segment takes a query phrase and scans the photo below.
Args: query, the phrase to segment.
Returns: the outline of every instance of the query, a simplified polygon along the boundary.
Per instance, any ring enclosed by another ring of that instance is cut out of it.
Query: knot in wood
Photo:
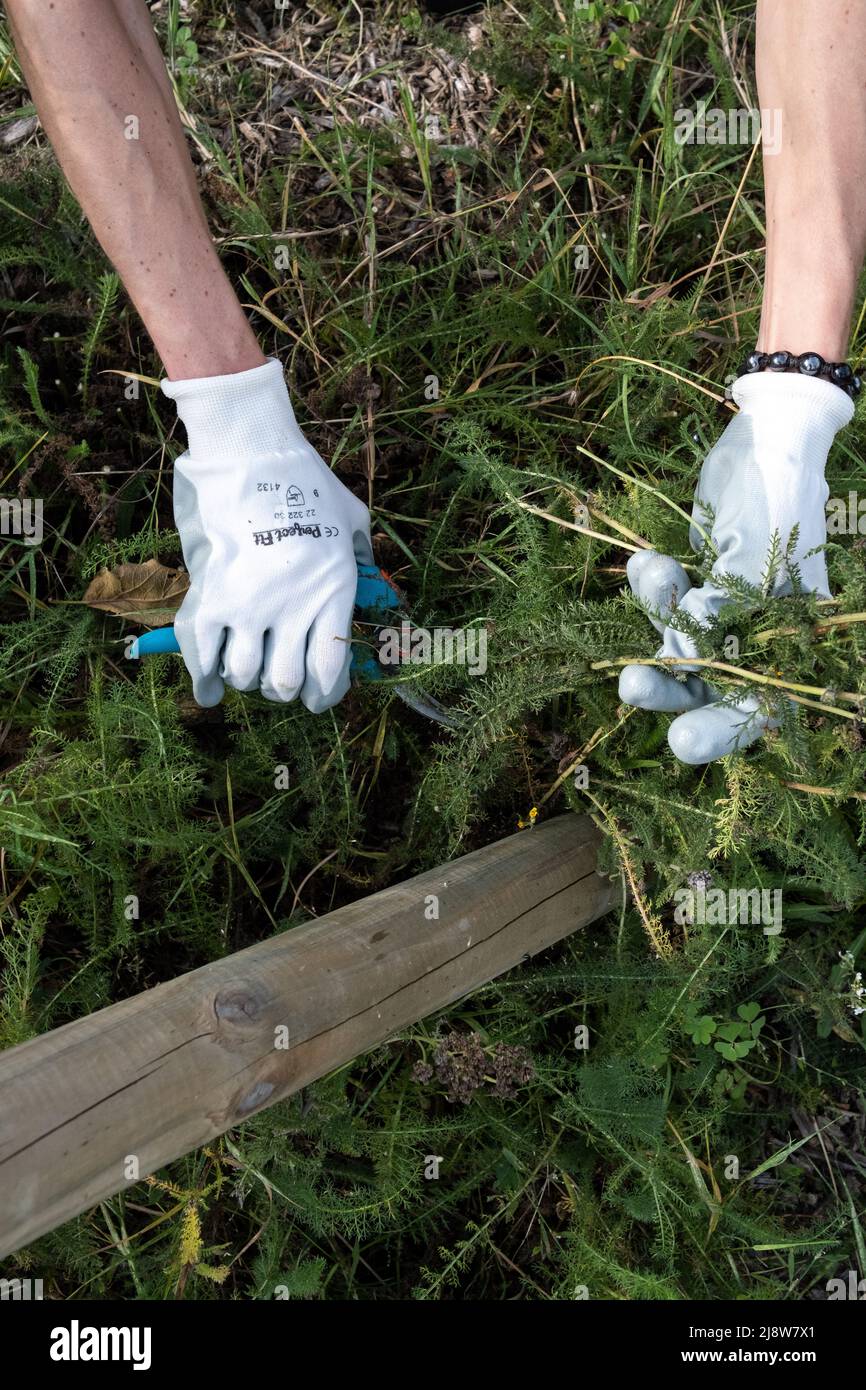
[[[240,1116],[248,1113],[266,1102],[272,1094],[275,1088],[272,1082],[263,1081],[258,1083],[243,1097],[239,1100],[236,1106],[236,1114]]]
[[[214,998],[213,1007],[216,1017],[222,1022],[233,1023],[242,1025],[256,1022],[260,1017],[267,999],[264,990],[256,984],[240,982],[220,989]]]

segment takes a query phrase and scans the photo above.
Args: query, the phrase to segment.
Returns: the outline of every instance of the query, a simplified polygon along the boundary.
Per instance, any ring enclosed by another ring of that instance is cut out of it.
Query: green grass
[[[17,1256],[57,1297],[313,1298],[746,1299],[823,1297],[827,1279],[862,1267],[864,1183],[863,1017],[851,1011],[853,970],[863,969],[864,833],[862,708],[855,703],[797,707],[780,731],[747,754],[701,770],[676,764],[665,745],[666,720],[618,707],[615,660],[654,653],[655,634],[628,594],[616,523],[690,562],[685,521],[701,458],[728,418],[717,397],[756,333],[763,242],[761,182],[743,147],[677,146],[672,113],[693,101],[739,108],[738,80],[749,90],[748,4],[528,5],[435,27],[406,0],[373,7],[330,4],[332,23],[307,40],[305,66],[332,79],[316,86],[289,68],[255,62],[227,4],[201,5],[190,35],[170,5],[163,47],[209,163],[201,179],[213,230],[266,349],[285,360],[303,427],[343,479],[373,505],[376,558],[407,590],[417,622],[488,622],[488,675],[424,671],[424,684],[468,715],[459,735],[427,726],[383,689],[360,688],[324,717],[229,692],[218,712],[197,710],[180,662],[164,656],[132,668],[123,658],[124,624],[80,605],[87,582],[106,563],[179,557],[170,501],[171,413],[149,386],[129,401],[114,370],[160,375],[150,344],[58,176],[43,137],[5,161],[0,196],[2,494],[45,498],[46,538],[38,550],[2,536],[0,685],[3,953],[6,962],[0,1040],[9,1046],[507,833],[532,809],[589,811],[606,831],[605,866],[637,891],[607,920],[74,1222]],[[863,624],[813,631],[825,612],[806,596],[730,612],[745,670],[865,697]],[[713,884],[784,890],[785,931],[678,924],[673,896],[691,875],[710,872]],[[526,1049],[533,1072],[507,1099],[476,1089],[467,1105],[447,1099],[457,1062],[434,1063],[449,1035],[476,1032],[493,1060],[504,1045]],[[866,610],[861,542],[839,536],[827,552],[839,614]],[[831,457],[831,494],[862,487],[859,417]],[[583,501],[605,544],[530,513],[525,502],[568,522]],[[560,772],[598,730],[585,791]],[[13,63],[3,67],[0,120],[25,102]],[[378,67],[353,89],[335,80],[375,49]],[[275,54],[292,21],[261,8]],[[437,1182],[423,1175],[429,1154],[443,1156]],[[290,766],[289,790],[273,787],[278,765]],[[266,156],[241,121],[272,142]]]

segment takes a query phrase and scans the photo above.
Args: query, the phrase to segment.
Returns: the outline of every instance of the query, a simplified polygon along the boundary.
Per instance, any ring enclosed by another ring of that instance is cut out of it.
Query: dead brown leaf
[[[171,623],[189,587],[189,576],[184,569],[166,567],[154,558],[145,562],[120,564],[111,570],[103,569],[91,582],[84,595],[83,602],[93,608],[123,617],[140,624],[154,627]]]
[[[15,119],[7,123],[0,134],[0,144],[5,149],[9,149],[29,138],[34,133],[38,126],[38,118],[35,114]]]

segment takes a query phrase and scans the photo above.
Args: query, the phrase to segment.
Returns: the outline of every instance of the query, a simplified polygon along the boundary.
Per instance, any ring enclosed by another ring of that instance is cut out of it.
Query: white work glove
[[[795,526],[799,529],[789,560],[798,566],[803,589],[829,598],[825,553],[808,554],[826,542],[825,506],[829,490],[823,474],[834,435],[853,418],[854,403],[842,389],[824,380],[800,375],[765,372],[740,377],[731,392],[740,409],[703,463],[691,516],[710,536],[717,553],[712,576],[736,575],[772,595],[790,595],[793,586],[783,558]],[[752,696],[735,703],[720,702],[717,690],[692,673],[683,682],[659,667],[629,665],[621,673],[619,692],[622,701],[640,708],[681,713],[671,724],[667,738],[675,755],[686,764],[700,765],[747,746],[779,722]],[[690,658],[699,655],[694,639],[666,624],[673,611],[688,613],[705,628],[730,598],[721,582],[692,588],[683,568],[673,558],[644,550],[632,556],[626,566],[630,585],[664,638],[658,657]],[[700,552],[705,540],[693,523],[688,534],[693,551]],[[773,537],[777,537],[783,559],[770,578]],[[684,663],[674,669],[688,673],[701,669]]]
[[[373,564],[369,513],[365,505],[343,486],[304,437],[296,421],[279,361],[271,358],[264,365],[241,373],[184,381],[161,381],[162,391],[175,401],[188,435],[188,449],[174,464],[174,515],[191,584],[175,620],[175,631],[198,704],[209,707],[220,703],[225,683],[240,691],[258,690],[271,701],[290,701],[298,697],[310,711],[320,712],[340,701],[349,686],[351,624],[357,581],[356,563]]]

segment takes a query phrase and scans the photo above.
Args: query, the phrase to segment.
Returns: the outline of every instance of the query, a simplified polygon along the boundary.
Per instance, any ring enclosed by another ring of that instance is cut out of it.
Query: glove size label
[[[285,502],[290,506],[305,507],[305,497],[303,491],[295,484],[291,483],[286,486],[284,493]],[[280,481],[256,483],[256,493],[279,492],[283,486]],[[314,489],[313,496],[318,498],[319,494],[318,489]]]

